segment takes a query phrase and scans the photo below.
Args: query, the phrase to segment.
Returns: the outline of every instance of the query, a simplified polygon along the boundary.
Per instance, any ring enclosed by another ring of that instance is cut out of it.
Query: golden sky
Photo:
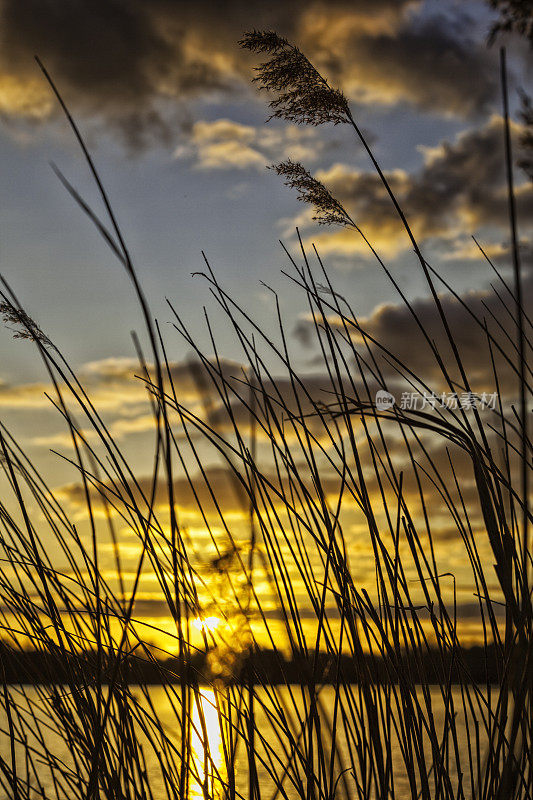
[[[237,388],[229,406],[246,440],[251,436],[248,410],[237,390],[246,354],[203,280],[190,274],[204,268],[200,251],[205,250],[225,288],[277,342],[275,297],[268,287],[276,288],[294,363],[311,398],[327,403],[332,388],[303,292],[279,272],[289,265],[276,241],[281,237],[291,255],[298,254],[297,225],[307,248],[317,245],[338,291],[367,333],[391,350],[438,393],[447,390],[411,313],[356,231],[319,227],[308,209],[265,167],[288,158],[302,162],[345,206],[386,263],[418,316],[444,353],[448,348],[409,242],[382,185],[361,148],[342,127],[314,128],[267,121],[266,97],[251,82],[255,61],[236,44],[247,29],[274,29],[296,43],[336,87],[344,91],[429,260],[444,280],[442,301],[477,393],[496,390],[484,332],[472,320],[470,310],[489,319],[497,341],[506,351],[509,315],[490,285],[495,276],[470,237],[475,234],[506,277],[510,271],[497,48],[486,45],[492,17],[486,3],[389,0],[272,3],[151,0],[82,2],[27,0],[0,1],[0,165],[2,169],[3,271],[24,306],[73,366],[144,492],[149,492],[154,450],[154,420],[130,335],[132,328],[147,342],[137,304],[121,268],[53,175],[47,162],[54,161],[100,214],[101,204],[34,55],[45,64],[83,130],[112,195],[139,274],[168,345],[169,371],[184,406],[208,420],[218,433],[232,437],[232,419],[203,368],[203,383],[191,367],[191,346],[173,327],[168,297],[210,359],[216,344],[222,372]],[[213,563],[229,553],[239,594],[247,595],[242,564],[247,560],[250,529],[248,503],[218,449],[196,433],[191,445],[174,410],[169,418],[185,463],[177,463],[173,485],[176,513],[194,555],[197,587],[204,617],[235,617],[236,602]],[[0,338],[0,419],[11,429],[51,485],[84,539],[88,541],[87,501],[75,467],[51,450],[73,457],[69,431],[49,398],[54,386],[31,346],[3,329]],[[371,588],[375,564],[363,516],[352,493],[342,488],[332,463],[338,457],[319,421],[309,419],[329,507],[341,506],[340,520],[355,578]],[[459,530],[440,493],[425,477],[437,557],[455,577],[460,621],[466,636],[477,636],[474,589]],[[276,472],[270,435],[258,426],[257,458],[269,486],[260,525],[270,526],[291,579],[311,640],[315,623],[296,555],[288,550],[282,531],[291,523],[277,492],[288,485]],[[137,616],[149,624],[173,628],[159,584],[147,560],[138,596]],[[417,445],[419,458],[459,503],[449,452],[438,437],[427,436]],[[469,458],[458,447],[452,454],[480,551],[490,561]],[[517,86],[527,85],[531,65],[526,43],[511,38],[510,69],[513,144],[518,149],[523,126],[517,115]],[[525,305],[530,304],[533,287],[528,236],[533,207],[533,186],[517,171],[517,206],[523,240]],[[406,470],[405,493],[414,517],[424,526],[424,517],[406,443],[392,426],[386,435],[396,470]],[[112,510],[126,584],[133,582],[141,545],[134,525]],[[365,433],[354,424],[376,518],[387,536],[387,517]],[[290,411],[301,414],[287,371],[263,341],[265,362],[275,379],[264,380],[269,391],[280,391]],[[283,626],[264,564],[258,559],[252,579],[273,631]],[[94,497],[102,571],[116,586],[115,556],[97,492]],[[298,435],[289,431],[286,442],[311,494],[313,482]],[[168,497],[163,481],[154,488],[164,552],[169,531]],[[509,409],[515,398],[512,370],[496,352],[502,399]],[[409,386],[384,359],[381,368],[398,399]],[[104,458],[99,437],[81,413],[79,423],[89,445]],[[317,550],[309,563],[318,587],[324,565]],[[269,644],[258,614],[252,623],[261,643]],[[204,304],[214,322],[215,342],[204,323]],[[331,324],[343,332],[332,310]]]

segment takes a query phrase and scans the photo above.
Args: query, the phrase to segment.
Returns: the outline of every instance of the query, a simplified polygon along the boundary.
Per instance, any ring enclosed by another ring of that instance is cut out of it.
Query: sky
[[[141,388],[131,385],[136,363],[131,331],[144,335],[139,309],[126,273],[55,175],[55,164],[99,214],[103,209],[83,156],[34,57],[41,59],[82,130],[110,196],[151,307],[163,326],[175,368],[185,385],[190,348],[172,327],[168,297],[192,332],[210,350],[202,307],[206,306],[215,322],[217,346],[228,362],[239,357],[235,341],[201,276],[204,252],[221,283],[266,331],[274,324],[274,288],[289,330],[296,365],[312,374],[315,352],[309,342],[305,297],[283,274],[289,262],[278,240],[297,255],[296,226],[307,248],[316,243],[334,284],[373,333],[430,369],[398,294],[355,232],[319,226],[293,193],[268,166],[289,158],[301,162],[343,202],[422,315],[432,316],[426,286],[407,239],[362,148],[347,126],[301,127],[269,119],[268,97],[251,82],[258,59],[239,48],[238,41],[248,29],[274,29],[299,46],[333,85],[341,88],[407,214],[428,261],[477,309],[494,302],[489,285],[494,276],[471,238],[477,236],[504,274],[510,276],[498,51],[486,41],[494,16],[484,2],[441,0],[345,0],[279,2],[150,0],[0,0],[0,98],[0,269],[24,307],[84,378],[138,469],[142,469],[141,449],[150,430]],[[0,415],[60,488],[73,477],[49,450],[66,444],[63,427],[43,394],[48,387],[46,374],[29,342],[13,341],[10,329],[0,331]],[[531,82],[531,60],[527,42],[508,36],[513,142],[519,147],[518,90]],[[533,188],[517,169],[517,204],[526,268]],[[476,368],[479,342],[462,311],[447,297],[469,363]],[[531,297],[531,273],[526,271],[525,293]],[[488,376],[480,370],[479,386],[489,386]],[[62,490],[75,503],[75,490]]]
[[[139,328],[135,300],[123,272],[50,169],[54,162],[95,209],[99,200],[73,137],[33,56],[40,56],[86,136],[111,197],[154,312],[166,321],[165,297],[171,298],[185,312],[210,302],[204,282],[190,274],[201,269],[203,250],[220,278],[263,323],[269,320],[273,304],[261,281],[280,291],[291,314],[297,301],[280,274],[287,263],[278,239],[295,252],[297,224],[307,245],[316,242],[341,294],[365,317],[382,302],[397,302],[397,295],[355,233],[322,228],[312,221],[312,215],[266,166],[289,157],[301,161],[353,210],[360,226],[394,270],[408,296],[417,297],[426,291],[405,237],[360,145],[344,127],[301,128],[268,120],[267,98],[250,83],[256,61],[236,44],[246,29],[268,27],[295,40],[331,81],[345,91],[382,167],[391,173],[392,186],[406,205],[416,235],[458,292],[485,286],[490,276],[470,237],[475,233],[497,254],[508,241],[502,184],[501,137],[496,117],[501,109],[497,47],[485,44],[492,18],[484,2],[395,2],[257,4],[204,2],[2,3],[2,53],[0,60],[2,271],[25,306],[76,367],[102,358],[132,356],[130,330]],[[27,348],[13,347],[4,334],[0,380],[10,385],[34,377],[35,363]],[[528,54],[525,43],[512,41],[512,102],[518,86],[528,86]],[[526,186],[518,204],[524,226],[530,217],[531,190]],[[192,313],[188,321],[199,331],[198,314]]]

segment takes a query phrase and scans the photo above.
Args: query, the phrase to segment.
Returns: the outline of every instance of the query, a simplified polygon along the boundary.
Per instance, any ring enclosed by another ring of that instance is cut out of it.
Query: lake
[[[286,797],[293,800],[302,796],[302,790],[290,782],[292,778],[296,784],[305,771],[298,763],[298,754],[286,752],[287,742],[277,738],[280,729],[275,720],[280,718],[283,708],[292,708],[296,716],[303,710],[305,700],[301,694],[301,687],[278,687],[275,697],[268,697],[265,689],[258,689],[254,706],[256,723],[257,772],[262,798]],[[227,775],[224,754],[224,739],[221,729],[213,690],[205,688],[201,690],[200,707],[195,701],[192,711],[191,740],[191,778],[187,800],[199,798],[224,798]],[[340,755],[333,770],[338,779],[336,797],[358,798],[356,785],[352,772],[348,767],[358,736],[357,730],[348,730],[338,723],[334,732]],[[163,687],[155,686],[149,689],[150,701],[169,738],[179,748],[180,738],[176,715]],[[397,737],[391,735],[392,765],[395,777],[395,797],[403,799],[413,797],[405,769],[401,750]],[[167,797],[161,767],[153,753],[146,749],[146,767],[154,800]],[[248,759],[242,743],[235,759],[235,789],[238,797],[249,798],[248,779]],[[73,757],[61,736],[51,728],[46,731],[46,747],[67,767],[74,767]],[[33,797],[43,797],[37,787],[39,781],[49,797],[55,797],[50,771],[43,759],[40,763],[38,779],[33,778]],[[430,689],[436,731],[443,730],[444,714],[438,686]],[[468,750],[465,724],[457,714],[457,751],[468,765]],[[326,686],[321,691],[322,706],[331,723],[333,715],[335,693],[332,687]],[[10,764],[10,745],[6,735],[7,721],[4,713],[0,754]],[[448,768],[455,794],[459,782],[452,749]],[[28,708],[35,703],[38,709],[38,690],[34,687],[25,687]],[[452,691],[457,710],[462,708],[460,688],[455,686]],[[465,769],[463,784],[465,796],[469,797],[470,777]],[[20,744],[16,749],[19,769],[23,766],[23,749]],[[38,739],[29,735],[28,746],[40,747]],[[202,732],[204,722],[209,744],[205,748]],[[0,796],[1,800],[12,800],[13,794],[4,792]],[[431,751],[427,740],[427,761],[431,764]],[[75,793],[58,795],[73,800]],[[139,741],[145,741],[143,734],[139,733]],[[271,771],[276,773],[278,779],[273,779]],[[261,742],[263,736],[266,744]]]

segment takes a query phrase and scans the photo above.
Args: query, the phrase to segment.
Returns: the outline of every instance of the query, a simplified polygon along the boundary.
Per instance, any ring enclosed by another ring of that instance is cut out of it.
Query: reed
[[[508,325],[508,337],[469,307],[464,309],[486,346],[478,358],[492,370],[495,389],[519,399],[519,410],[502,402],[495,408],[380,409],[377,391],[397,393],[399,386],[435,396],[443,389],[479,400],[443,299],[443,290],[464,304],[426,260],[404,212],[342,94],[329,84],[299,50],[273,33],[254,32],[243,38],[242,46],[267,57],[256,73],[260,87],[272,93],[272,115],[303,124],[347,124],[367,152],[409,238],[428,288],[441,336],[436,338],[369,241],[369,248],[405,303],[433,364],[430,377],[417,372],[364,328],[347,301],[336,293],[318,252],[301,244],[298,256],[286,250],[286,280],[307,298],[310,331],[319,355],[318,382],[294,367],[288,330],[275,293],[276,330],[263,331],[222,285],[207,259],[201,275],[239,346],[241,371],[229,369],[206,314],[207,348],[198,343],[175,305],[168,302],[174,331],[195,354],[190,369],[200,403],[187,404],[158,322],[151,315],[111,202],[80,131],[48,73],[42,68],[80,145],[108,215],[101,220],[63,175],[61,180],[125,269],[142,309],[149,350],[136,349],[155,429],[149,478],[137,476],[89,394],[58,348],[29,316],[4,280],[0,306],[6,322],[38,349],[50,381],[50,398],[72,441],[70,463],[77,473],[85,515],[76,522],[4,425],[0,426],[1,462],[5,489],[0,502],[2,665],[0,785],[6,798],[221,798],[330,800],[334,798],[524,800],[532,797],[532,619],[529,546],[531,442],[528,431],[530,319],[521,299],[521,273],[514,215],[510,139],[506,140],[515,286],[495,289]],[[301,165],[288,161],[274,167],[324,224],[344,225],[365,236],[343,206]],[[474,676],[460,617],[461,587],[441,545],[442,517],[468,577],[481,639],[481,667]],[[136,612],[145,571],[153,574],[173,624],[167,651],[152,644],[157,627]],[[188,486],[211,544],[206,556],[180,518],[178,486]],[[119,524],[139,542],[135,568],[126,573],[121,563]],[[242,520],[237,525],[207,463],[222,466]],[[374,580],[362,579],[351,525],[356,518],[358,538],[372,558]],[[227,622],[229,633],[202,626],[199,637],[192,625],[214,615]],[[107,542],[115,553],[112,578],[102,568],[102,545]],[[20,664],[18,683],[8,682],[6,668]],[[146,678],[148,667],[160,685],[156,692]],[[269,642],[269,660],[259,643]]]

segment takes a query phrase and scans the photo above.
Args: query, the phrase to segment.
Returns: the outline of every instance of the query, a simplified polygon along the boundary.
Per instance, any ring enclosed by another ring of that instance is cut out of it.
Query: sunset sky
[[[209,351],[202,309],[207,304],[216,323],[217,346],[229,363],[240,356],[202,277],[190,275],[203,269],[203,250],[222,284],[265,330],[274,323],[274,296],[262,282],[278,291],[297,366],[311,375],[316,352],[309,343],[305,298],[280,272],[289,265],[278,239],[297,255],[296,225],[306,244],[316,243],[335,285],[374,335],[426,367],[425,354],[417,349],[417,333],[392,286],[355,232],[322,227],[267,165],[292,157],[316,175],[347,207],[423,317],[431,317],[427,289],[407,239],[364,152],[347,126],[299,127],[268,119],[267,97],[250,82],[257,60],[236,44],[247,29],[273,29],[297,44],[334,85],[342,88],[404,208],[428,261],[477,309],[494,301],[487,293],[494,276],[472,242],[475,234],[505,274],[510,275],[497,44],[489,48],[486,40],[494,17],[485,2],[440,0],[375,0],[182,2],[178,0],[0,0],[0,137],[1,271],[26,309],[82,376],[137,470],[143,471],[142,450],[152,432],[143,389],[133,379],[137,363],[129,331],[144,331],[128,276],[50,169],[54,162],[99,214],[101,203],[73,137],[33,56],[41,58],[83,131],[112,200],[152,309],[162,324],[177,378],[193,403],[198,400],[184,364],[191,351],[171,327],[167,297]],[[30,342],[13,341],[10,330],[0,329],[0,415],[76,510],[72,472],[48,451],[65,446],[64,428],[45,396],[47,376]],[[517,88],[530,85],[532,63],[527,42],[508,36],[512,110],[518,109]],[[524,246],[526,301],[533,288],[527,255],[533,208],[533,186],[516,170],[519,223]],[[447,298],[468,364],[476,369],[480,343],[465,318]],[[489,376],[479,369],[478,386],[489,389]],[[517,144],[520,130],[518,120],[512,130]]]

